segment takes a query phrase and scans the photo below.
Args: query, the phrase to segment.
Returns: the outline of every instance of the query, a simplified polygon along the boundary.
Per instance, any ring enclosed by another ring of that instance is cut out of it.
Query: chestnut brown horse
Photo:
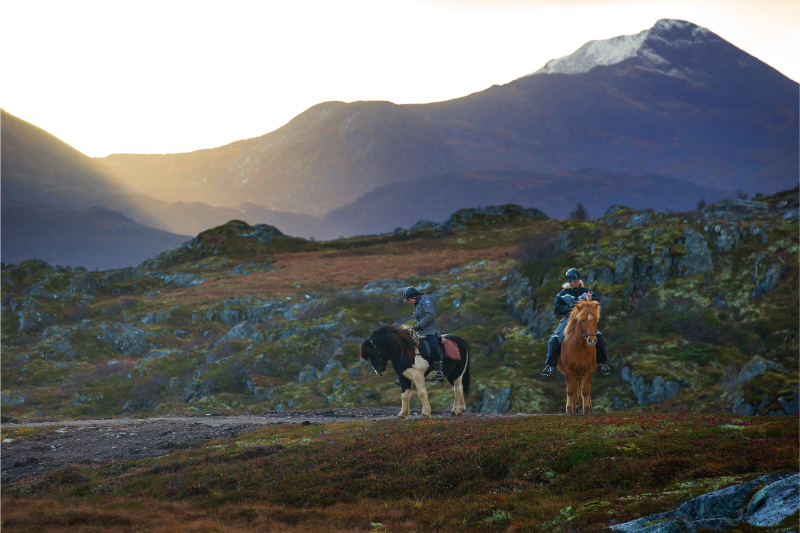
[[[576,410],[576,394],[580,391],[582,402],[582,408],[583,414],[593,414],[590,392],[591,388],[591,376],[597,366],[596,362],[597,324],[600,318],[600,307],[598,302],[594,301],[584,300],[575,305],[570,315],[564,334],[564,339],[561,346],[561,353],[557,367],[565,376],[567,391],[566,414],[574,414]]]

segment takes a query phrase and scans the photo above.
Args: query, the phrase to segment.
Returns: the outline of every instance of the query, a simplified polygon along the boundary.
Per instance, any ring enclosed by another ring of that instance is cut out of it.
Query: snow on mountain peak
[[[572,54],[548,61],[545,66],[530,75],[550,73],[575,74],[588,72],[596,66],[613,65],[637,56],[646,61],[650,66],[666,67],[670,63],[647,45],[646,41],[654,39],[671,46],[684,46],[695,42],[706,41],[714,34],[706,29],[685,21],[668,19],[661,19],[651,28],[634,35],[625,35],[603,40],[589,41]]]

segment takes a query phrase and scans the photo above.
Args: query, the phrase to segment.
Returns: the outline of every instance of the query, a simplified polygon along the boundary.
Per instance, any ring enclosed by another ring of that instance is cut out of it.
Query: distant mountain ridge
[[[126,184],[167,201],[197,201],[232,207],[249,200],[272,209],[322,216],[379,187],[445,173],[500,169],[539,172],[572,172],[592,166],[635,174],[660,174],[731,191],[739,188],[766,193],[793,187],[798,175],[798,84],[708,30],[684,21],[662,20],[640,34],[588,43],[570,56],[552,61],[534,74],[457,99],[429,104],[397,105],[387,102],[327,102],[314,106],[273,132],[218,148],[183,154],[153,155],[115,154],[102,159]]]

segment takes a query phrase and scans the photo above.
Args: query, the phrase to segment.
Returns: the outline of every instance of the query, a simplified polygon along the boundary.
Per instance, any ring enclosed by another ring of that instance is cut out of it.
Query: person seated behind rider
[[[413,328],[417,333],[420,339],[419,348],[422,357],[428,356],[433,360],[435,369],[435,379],[443,382],[442,360],[443,358],[439,339],[441,335],[436,317],[436,303],[429,295],[419,292],[415,287],[407,287],[403,293],[404,301],[411,303],[414,307],[414,317],[418,323]],[[399,385],[399,379],[396,384]]]
[[[592,292],[584,287],[579,270],[572,268],[566,272],[567,282],[562,286],[563,290],[556,296],[554,303],[554,313],[562,318],[557,328],[549,340],[547,358],[542,374],[548,377],[552,376],[557,365],[564,331],[568,322],[570,311],[581,300],[591,300],[595,297]],[[608,358],[605,339],[597,330],[596,359],[601,375],[609,375],[612,370],[607,364]]]

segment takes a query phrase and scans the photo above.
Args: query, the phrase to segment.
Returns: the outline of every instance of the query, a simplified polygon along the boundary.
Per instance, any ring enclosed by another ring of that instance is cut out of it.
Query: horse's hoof
[[[408,415],[397,414],[397,418],[403,420],[408,418]]]
[[[421,414],[421,417],[426,419],[429,418],[430,418],[430,414],[423,414],[425,413]]]

